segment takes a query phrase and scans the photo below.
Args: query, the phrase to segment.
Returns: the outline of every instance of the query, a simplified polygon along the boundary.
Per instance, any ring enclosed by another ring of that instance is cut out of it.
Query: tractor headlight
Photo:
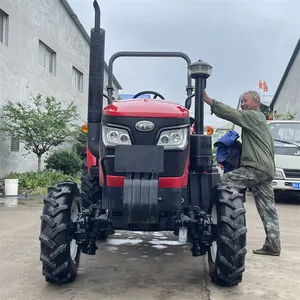
[[[161,133],[158,140],[157,145],[164,146],[166,150],[167,149],[184,149],[187,143],[187,137],[188,129],[186,128],[179,128],[177,129],[165,130],[161,132]]]
[[[284,179],[284,174],[282,169],[278,169],[277,167],[274,178],[275,180],[279,180]]]
[[[102,129],[102,139],[105,146],[125,145],[131,145],[131,140],[129,134],[127,130],[113,127],[103,126]]]

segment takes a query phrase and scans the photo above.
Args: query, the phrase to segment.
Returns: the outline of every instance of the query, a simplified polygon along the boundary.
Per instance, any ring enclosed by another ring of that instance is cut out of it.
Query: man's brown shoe
[[[254,255],[255,254],[264,255],[276,256],[280,256],[280,252],[278,252],[270,251],[266,249],[263,247],[264,248],[253,250]]]

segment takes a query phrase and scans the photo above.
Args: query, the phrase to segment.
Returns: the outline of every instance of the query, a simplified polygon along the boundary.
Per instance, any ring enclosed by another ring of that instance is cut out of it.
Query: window
[[[82,91],[83,89],[83,73],[78,70],[77,68],[73,67],[72,70],[72,85],[77,88],[78,88],[79,91]]]
[[[39,45],[39,65],[46,69],[53,74],[55,74],[56,64],[56,53],[50,48],[42,42],[40,40]]]
[[[275,150],[275,154],[279,155],[300,156],[299,148],[295,146],[300,144],[300,122],[286,121],[278,122],[274,122],[268,123],[273,137],[276,141],[274,142]],[[297,145],[289,144],[289,142],[295,144]]]
[[[275,139],[287,141],[294,143],[300,143],[300,123],[296,122],[291,122],[287,121],[285,122],[271,122],[269,125],[273,138]]]
[[[8,45],[8,22],[9,16],[4,11],[0,9],[0,42],[4,44],[4,45]]]
[[[12,136],[11,139],[11,151],[14,152],[19,152],[19,139],[16,137]]]

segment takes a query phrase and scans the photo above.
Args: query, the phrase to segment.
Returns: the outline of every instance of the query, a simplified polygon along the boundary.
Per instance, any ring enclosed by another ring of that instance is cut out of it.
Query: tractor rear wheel
[[[95,204],[100,200],[102,199],[102,188],[99,184],[99,177],[97,176],[92,176],[88,174],[88,168],[86,160],[85,160],[82,165],[81,189],[82,208],[88,209],[90,205]],[[107,230],[105,231],[101,231],[96,239],[101,240],[106,240],[108,236],[108,234]]]
[[[102,190],[100,185],[99,184],[99,177],[97,176],[92,176],[88,174],[88,168],[86,160],[85,160],[82,165],[81,187],[81,190],[82,206],[87,209],[88,209],[90,205],[95,204],[101,199],[102,199]]]
[[[213,282],[221,286],[233,286],[239,284],[242,280],[242,275],[245,269],[246,245],[246,231],[247,233],[244,203],[244,196],[237,189],[227,187],[219,189],[220,193],[220,199],[218,204],[214,204],[212,208],[211,215],[212,222],[217,228],[216,239],[212,244],[208,252],[209,271]]]
[[[79,192],[76,183],[68,182],[59,182],[61,183],[56,183],[48,189],[48,193],[44,200],[44,205],[41,218],[40,247],[40,259],[42,262],[42,271],[47,282],[56,284],[60,284],[74,281],[76,277],[81,253],[74,237],[76,226],[75,222],[77,221],[81,209],[79,200]]]

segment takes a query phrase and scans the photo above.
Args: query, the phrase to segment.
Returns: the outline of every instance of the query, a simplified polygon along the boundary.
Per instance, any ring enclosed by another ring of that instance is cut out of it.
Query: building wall
[[[290,70],[277,98],[274,106],[273,110],[280,114],[289,112],[293,113],[297,112],[295,120],[300,120],[300,51],[298,54]]]
[[[71,17],[59,0],[1,0],[0,9],[9,15],[8,44],[0,43],[0,106],[4,104],[6,100],[17,101],[30,101],[30,95],[35,96],[38,92],[44,96],[53,96],[64,103],[72,101],[77,105],[81,120],[85,122],[87,118],[88,84],[89,54],[89,43],[78,29]],[[19,172],[37,169],[37,158],[32,155],[23,156],[24,151],[10,152],[10,140],[2,137],[0,141],[0,176],[12,171]],[[56,62],[55,73],[53,74],[39,64],[40,60],[39,53],[39,40],[56,52]],[[73,66],[83,73],[83,79],[82,92],[72,85],[72,70]],[[118,100],[118,88],[114,84],[114,97]],[[107,84],[107,74],[105,74],[105,84]]]

